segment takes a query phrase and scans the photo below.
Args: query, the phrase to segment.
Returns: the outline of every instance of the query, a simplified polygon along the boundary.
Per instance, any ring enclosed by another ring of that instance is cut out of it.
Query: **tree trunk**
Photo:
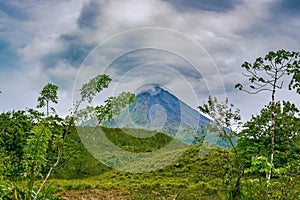
[[[32,199],[32,192],[34,184],[35,178],[35,173],[34,175],[35,170],[34,172],[35,163],[33,162],[31,166],[30,175],[29,179],[28,188],[27,199],[30,200]]]
[[[50,176],[52,172],[57,166],[59,162],[59,160],[57,160],[57,162],[52,166],[51,167],[48,172],[46,176],[38,190],[33,200],[36,200],[37,199],[39,194],[43,188]]]
[[[49,114],[49,101],[47,99],[46,106],[47,112],[46,113],[48,118]]]
[[[272,92],[271,109],[271,144],[270,161],[270,169],[268,173],[266,175],[266,179],[269,180],[271,179],[272,170],[273,166],[272,168],[274,158],[274,154],[275,138],[275,95],[277,79],[277,73],[276,71],[275,76],[274,83]]]
[[[39,188],[33,200],[35,200],[37,199],[39,194],[45,185],[50,176],[52,172],[58,165],[62,157],[64,152],[64,148],[63,148],[66,141],[67,135],[68,135],[72,125],[73,121],[70,121],[69,125],[68,126],[64,131],[62,144],[60,148],[59,149],[59,150],[56,162],[51,166],[47,174]]]

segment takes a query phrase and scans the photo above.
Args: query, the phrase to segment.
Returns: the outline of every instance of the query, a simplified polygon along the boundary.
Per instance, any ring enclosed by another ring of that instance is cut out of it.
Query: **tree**
[[[291,74],[292,76],[292,77],[291,81],[289,85],[289,89],[296,89],[298,94],[300,94],[300,70],[299,61],[294,61],[294,63],[290,66],[288,70],[288,74]]]
[[[2,162],[0,173],[12,184],[5,189],[14,188],[19,193],[20,199],[30,199],[32,195],[32,190],[33,184],[37,176],[41,176],[42,169],[45,165],[45,157],[49,140],[44,139],[45,134],[50,132],[45,131],[41,132],[37,131],[36,127],[40,126],[40,120],[43,113],[30,109],[26,111],[7,112],[0,115],[0,153],[4,154],[0,158],[0,166]],[[23,190],[13,183],[24,176],[27,178],[27,191]],[[9,199],[13,197],[6,197]]]
[[[74,109],[73,114],[77,112],[78,109],[81,104],[82,103],[86,101],[91,102],[97,93],[99,93],[105,88],[107,88],[111,80],[108,75],[103,74],[105,75],[99,75],[89,81],[88,83],[84,84],[80,90],[81,94],[81,99],[77,102],[75,102],[75,106]],[[58,153],[56,161],[50,167],[48,172],[38,190],[34,198],[34,200],[36,199],[50,176],[52,172],[58,165],[64,153],[64,147],[67,136],[69,133],[71,128],[74,124],[74,118],[72,115],[68,120],[64,130],[63,137],[58,146]],[[58,87],[51,84],[47,84],[43,89],[41,93],[41,96],[38,101],[40,102],[39,106],[44,106],[46,101],[48,107],[48,103],[50,100],[57,103],[57,99],[56,92],[58,88]],[[42,129],[41,132],[44,132],[44,129]],[[48,112],[48,108],[47,109],[47,114]]]
[[[278,89],[282,89],[283,85],[283,79],[288,75],[292,76],[292,77],[289,83],[289,89],[297,89],[297,92],[300,93],[299,80],[300,52],[290,52],[283,50],[279,50],[276,52],[270,51],[264,58],[260,57],[252,64],[246,62],[242,64],[242,68],[247,72],[242,74],[249,79],[250,84],[248,89],[244,89],[243,85],[239,83],[234,87],[251,94],[257,94],[263,91],[269,91],[271,94],[271,127],[270,131],[271,135],[270,160],[271,167],[269,172],[266,175],[267,180],[270,180],[272,171],[272,167],[274,158],[275,138],[275,94]]]
[[[282,101],[284,102],[275,102],[275,122],[277,125],[275,128],[275,139],[276,143],[274,149],[276,153],[273,164],[275,168],[281,168],[285,167],[293,162],[298,162],[300,158],[300,149],[296,142],[299,138],[300,126],[300,113],[298,108],[293,103]],[[252,116],[251,120],[244,124],[244,129],[238,134],[239,136],[237,147],[239,150],[241,157],[245,158],[246,163],[246,167],[251,167],[251,158],[258,155],[266,157],[268,156],[270,147],[271,145],[269,141],[271,137],[270,127],[271,121],[271,104],[264,107],[258,115]]]
[[[69,117],[64,129],[63,137],[58,146],[58,152],[57,157],[54,163],[50,167],[48,172],[38,190],[34,198],[36,200],[39,194],[50,176],[52,172],[58,165],[64,153],[65,148],[64,148],[67,137],[74,125],[75,120],[79,117],[76,116],[79,110],[81,104],[85,102],[91,103],[95,96],[99,93],[105,88],[108,88],[109,83],[111,82],[111,78],[108,75],[104,74],[102,75],[98,75],[90,80],[88,83],[83,84],[80,90],[81,98],[76,102],[74,102],[74,107],[70,117]],[[124,108],[124,107],[132,102],[133,95],[127,92],[123,92],[117,97],[111,97],[105,101],[106,105],[105,108],[111,108],[98,111],[96,109],[96,116],[101,115],[101,121],[108,114],[108,118],[112,117],[112,109],[114,109],[113,105],[114,101],[112,100],[120,100],[123,104],[116,104],[122,107],[117,107],[117,112],[120,112],[120,109]],[[89,117],[89,113],[85,114]],[[125,99],[128,101],[122,101]],[[90,113],[91,109],[88,109]],[[99,119],[99,124],[101,122]],[[81,109],[84,110],[86,109]]]
[[[230,161],[228,169],[224,177],[224,181],[227,186],[228,198],[231,199],[238,199],[242,195],[241,190],[241,185],[240,181],[244,173],[243,169],[243,165],[240,159],[239,154],[235,146],[235,142],[234,142],[237,137],[235,129],[239,129],[241,125],[241,118],[239,112],[241,111],[238,109],[234,109],[234,105],[228,103],[227,97],[224,102],[218,102],[217,98],[209,96],[207,104],[205,103],[201,106],[198,107],[200,111],[204,113],[209,115],[213,121],[209,124],[207,128],[209,134],[215,134],[222,139],[228,142],[228,148],[233,150],[234,156],[234,163],[231,163],[229,154],[227,159]]]
[[[110,97],[106,100],[104,105],[97,106],[95,107],[96,115],[99,125],[103,120],[112,120],[114,116],[118,115],[123,111],[126,106],[133,103],[134,101],[135,95],[129,92],[122,92],[122,93],[115,97]]]
[[[41,192],[50,176],[61,162],[69,160],[70,157],[64,160],[63,156],[67,156],[65,152],[70,150],[67,145],[66,140],[71,133],[75,131],[74,121],[78,118],[77,116],[80,105],[86,102],[91,103],[94,97],[105,88],[107,88],[111,80],[107,74],[99,75],[92,79],[87,83],[83,84],[80,90],[81,99],[74,103],[74,107],[70,114],[66,119],[62,119],[56,115],[47,116],[43,113],[29,108],[25,111],[10,112],[0,114],[0,198],[10,199],[15,198],[28,200],[41,198]],[[128,92],[124,92],[116,97],[110,97],[105,101],[105,105],[101,106],[97,106],[93,109],[83,109],[88,116],[95,111],[95,116],[99,122],[106,119],[110,119],[116,114],[120,113],[124,107],[134,101],[134,95]],[[47,114],[49,114],[49,102],[57,103],[57,91],[58,87],[48,83],[43,89],[38,100],[40,107],[47,106]],[[44,178],[36,193],[34,193],[33,187],[37,178]],[[14,184],[14,181],[22,180],[25,175],[28,188]],[[74,154],[74,150],[69,154]]]
[[[48,83],[42,90],[40,93],[40,96],[38,98],[38,103],[37,108],[41,108],[45,106],[46,106],[46,115],[49,116],[49,103],[52,102],[56,104],[57,104],[58,97],[57,94],[58,86],[57,86],[53,84]],[[51,109],[54,111],[54,110],[52,107]]]
[[[299,191],[293,186],[299,181],[300,175],[300,167],[299,163],[300,155],[300,147],[299,143],[300,139],[300,122],[299,109],[293,104],[287,101],[275,102],[275,142],[274,152],[276,152],[272,165],[269,163],[269,152],[271,145],[270,141],[271,137],[271,103],[263,108],[258,115],[252,116],[251,120],[245,123],[242,131],[238,133],[239,139],[237,143],[237,147],[240,157],[245,163],[245,173],[250,178],[244,182],[247,184],[247,191],[246,195],[255,199],[271,199],[280,197],[282,199],[298,199]],[[263,177],[269,172],[272,167],[272,176],[277,178],[269,182],[266,178],[264,182]],[[251,180],[251,176],[256,178]]]
[[[0,170],[1,174],[5,175],[10,181],[15,181],[17,177],[21,176],[24,170],[24,166],[19,163],[22,163],[24,154],[23,150],[26,145],[26,140],[33,125],[32,121],[25,111],[15,111],[11,112],[8,112],[0,114],[0,146],[3,151],[7,152],[6,157],[10,159],[5,160],[5,167]],[[2,158],[4,159],[5,157],[0,157],[0,161]]]
[[[33,189],[34,183],[37,177],[43,177],[41,171],[42,173],[42,168],[46,166],[47,157],[48,143],[50,140],[52,135],[52,131],[46,126],[43,124],[39,124],[41,125],[36,125],[31,131],[32,134],[28,137],[26,147],[25,145],[24,152],[24,156],[25,172],[24,174],[27,179],[28,177],[28,183],[27,187],[28,191],[27,197],[28,199],[32,199],[31,194]]]

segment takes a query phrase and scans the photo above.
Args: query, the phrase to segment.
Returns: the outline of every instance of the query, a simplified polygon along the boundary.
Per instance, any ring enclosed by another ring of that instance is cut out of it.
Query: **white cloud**
[[[0,11],[0,28],[5,31],[0,33],[1,39],[8,41],[10,45],[21,57],[19,69],[13,69],[1,72],[1,85],[13,87],[7,96],[5,91],[1,96],[4,100],[3,109],[20,108],[17,94],[26,91],[27,97],[22,99],[25,105],[34,105],[39,91],[44,84],[53,81],[63,85],[60,92],[62,104],[59,110],[63,113],[67,113],[63,106],[70,107],[72,85],[75,80],[76,68],[66,61],[63,56],[50,56],[63,54],[67,48],[70,48],[71,41],[61,39],[62,35],[74,36],[77,40],[78,45],[96,47],[96,45],[113,35],[130,29],[153,26],[173,29],[182,33],[203,46],[217,65],[227,88],[228,94],[238,106],[245,107],[250,101],[253,105],[249,107],[261,107],[261,102],[256,103],[252,100],[258,97],[245,97],[239,93],[233,92],[230,86],[242,80],[240,64],[244,61],[252,61],[256,57],[265,55],[269,50],[275,50],[280,48],[295,50],[299,49],[300,38],[298,34],[299,30],[299,19],[291,19],[287,22],[274,25],[270,20],[273,14],[269,12],[269,6],[274,1],[266,0],[244,0],[232,9],[225,12],[206,11],[197,9],[180,11],[170,3],[166,1],[154,0],[141,1],[137,0],[104,0],[98,1],[99,12],[94,13],[93,29],[80,27],[78,21],[84,9],[91,4],[89,0],[71,1],[39,1],[29,0],[21,6],[29,17],[23,21],[9,16]],[[198,63],[197,59],[207,63],[204,59],[205,54],[200,55],[193,47],[189,49],[184,44],[184,40],[174,43],[162,35],[157,35],[145,32],[145,34],[111,44],[106,46],[102,53],[91,62],[97,62],[101,65],[113,60],[112,55],[117,55],[123,45],[129,48],[139,44],[149,46],[159,45],[167,49],[176,49],[178,53],[188,52],[190,59]],[[210,88],[217,92],[220,85],[212,86],[216,79],[220,79],[215,69],[208,67],[201,67],[202,73],[211,84]],[[168,87],[182,88],[182,98],[189,103],[188,95],[180,83],[157,75],[157,78],[164,78]],[[203,80],[199,80],[200,87],[196,91],[205,91]],[[143,74],[136,76],[136,84],[144,78]],[[246,106],[245,116],[249,116],[251,109]],[[47,62],[53,58],[52,66],[47,66]],[[197,86],[197,80],[192,79],[188,80]],[[87,18],[89,10],[85,10]],[[266,97],[262,97],[261,101]]]

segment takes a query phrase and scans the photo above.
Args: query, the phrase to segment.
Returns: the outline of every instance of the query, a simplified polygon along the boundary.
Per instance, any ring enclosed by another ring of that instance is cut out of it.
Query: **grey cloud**
[[[192,78],[195,79],[199,79],[202,77],[199,73],[188,61],[181,57],[173,53],[164,50],[148,48],[140,49],[121,56],[113,62],[110,66],[114,71],[120,75],[124,74],[134,68],[144,65],[157,65],[163,67],[171,68],[179,74],[184,77],[188,79]]]
[[[6,63],[10,68],[0,73],[1,84],[6,84],[18,91],[10,96],[0,105],[0,109],[17,109],[25,104],[29,106],[31,101],[34,106],[36,99],[29,97],[37,93],[46,81],[51,81],[59,84],[65,99],[61,109],[71,101],[70,91],[77,70],[83,60],[97,44],[112,35],[126,30],[148,26],[170,28],[181,32],[201,44],[205,48],[217,65],[222,76],[228,95],[244,109],[249,107],[249,111],[244,111],[244,115],[249,115],[254,107],[258,108],[267,101],[263,101],[259,104],[255,103],[256,96],[242,97],[246,94],[241,94],[232,89],[234,84],[242,81],[240,64],[244,61],[251,61],[256,57],[265,55],[267,51],[279,48],[299,50],[300,41],[299,30],[299,2],[288,0],[263,1],[259,0],[192,0],[148,0],[142,2],[138,0],[115,0],[103,1],[89,0],[74,1],[66,0],[40,1],[30,0],[26,1],[18,0],[6,1],[0,0],[0,11],[2,32],[0,32],[0,48],[7,53],[1,55],[2,64]],[[219,77],[213,76],[215,72],[204,66],[202,74],[198,73],[186,62],[162,52],[157,53],[145,50],[143,54],[130,54],[115,62],[120,68],[113,68],[112,72],[117,77],[131,70],[133,66],[154,63],[169,66],[184,77],[188,77],[199,93],[206,101],[207,91],[204,81],[206,70],[213,81]],[[144,34],[140,37],[136,36],[106,46],[96,59],[97,67],[113,59],[120,50],[118,44],[123,44],[128,49],[134,48],[138,44],[152,44],[144,40],[152,40],[161,36]],[[170,76],[170,87],[178,88],[178,97],[189,103],[189,96],[185,94],[185,89],[179,81]],[[19,90],[29,95],[25,103],[19,105],[9,99],[17,99]],[[136,71],[137,78],[129,75],[127,76],[137,83],[148,77],[144,70]],[[17,65],[20,69],[24,68],[19,76],[25,78],[19,80],[17,76],[8,70],[13,70],[12,65]],[[199,57],[194,48],[189,48],[188,52],[198,59]],[[172,43],[173,49],[177,48],[181,50],[183,43],[176,44]],[[168,39],[156,41],[160,44],[170,43]],[[157,76],[156,79],[166,79],[168,76]],[[17,87],[20,82],[23,88]],[[26,16],[31,18],[25,22]],[[151,47],[157,44],[145,45]],[[252,106],[246,106],[250,102]],[[22,84],[26,80],[26,85]]]
[[[79,67],[83,61],[89,53],[93,48],[95,46],[77,42],[70,42],[67,46],[64,52],[60,53],[60,58],[64,60],[74,67]]]
[[[7,16],[17,20],[24,21],[30,19],[30,14],[25,10],[24,5],[13,1],[0,1],[0,11],[4,12]]]
[[[12,68],[16,68],[19,67],[20,64],[19,59],[20,59],[16,52],[14,50],[10,45],[8,41],[2,40],[0,38],[0,61],[1,59],[0,65],[0,69],[3,70],[8,70]]]
[[[94,29],[97,27],[97,21],[100,15],[100,6],[99,1],[95,0],[92,0],[83,6],[80,15],[77,20],[77,22],[80,28],[85,29],[83,28]]]
[[[257,22],[257,26],[256,27],[252,27],[252,32],[256,32],[256,34],[264,35],[271,34],[275,34],[277,33],[282,35],[282,33],[289,34],[289,37],[297,38],[299,34],[298,35],[299,29],[300,5],[300,1],[296,0],[278,0],[276,1],[272,1],[270,2],[267,10],[265,11],[268,13],[268,17],[267,17],[259,22]],[[258,28],[261,31],[257,31]]]
[[[51,54],[47,54],[42,60],[43,65],[48,69],[49,68],[55,67],[56,65],[62,61],[76,68],[80,67],[81,64],[86,57],[96,45],[88,44],[82,41],[80,37],[77,35],[68,35],[64,34],[60,36],[60,39],[64,46],[63,50]]]
[[[299,9],[300,11],[300,1],[298,0],[279,0],[272,3],[272,5],[270,7],[270,11],[272,14],[272,18],[275,19],[282,18],[283,16],[286,20],[286,17],[299,16],[300,14]]]
[[[233,8],[241,2],[242,1],[236,0],[164,0],[174,5],[176,9],[180,10],[178,11],[195,10],[204,10],[220,12],[227,12],[233,9],[235,9]]]

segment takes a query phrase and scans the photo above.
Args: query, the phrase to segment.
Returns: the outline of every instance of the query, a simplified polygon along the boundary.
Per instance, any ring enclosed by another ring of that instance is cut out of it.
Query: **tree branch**
[[[263,91],[272,91],[272,90],[267,88],[263,88],[263,89],[258,90],[254,92],[249,91],[244,89],[241,89],[241,90],[250,94],[257,94]]]

